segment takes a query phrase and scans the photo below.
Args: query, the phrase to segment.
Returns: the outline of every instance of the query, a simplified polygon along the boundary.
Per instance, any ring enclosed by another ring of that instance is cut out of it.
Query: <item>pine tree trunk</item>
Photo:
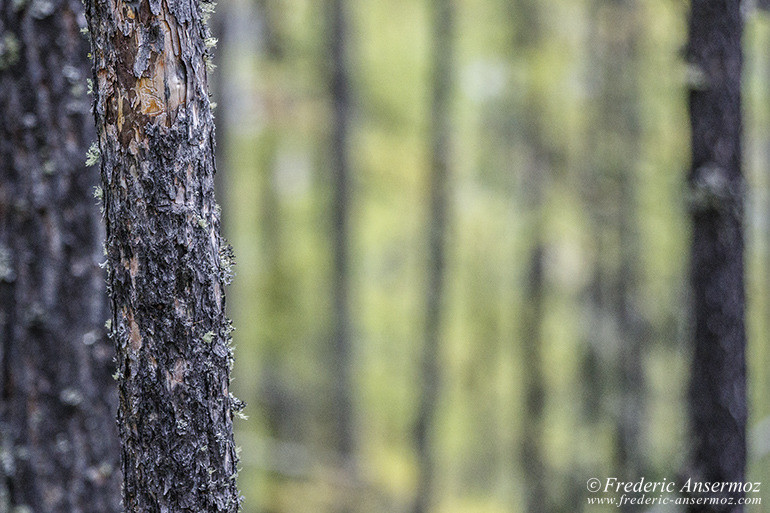
[[[89,0],[87,10],[94,58],[95,110],[100,151],[107,236],[108,282],[112,311],[112,334],[117,350],[120,407],[118,417],[123,456],[125,508],[131,513],[196,511],[237,512],[239,501],[235,480],[237,462],[232,429],[233,411],[240,405],[229,392],[229,372],[232,362],[229,321],[225,315],[224,287],[230,278],[231,255],[220,235],[219,209],[214,200],[214,128],[208,93],[207,70],[209,34],[203,19],[212,5],[191,0],[141,0],[134,2]]]
[[[62,513],[107,513],[120,511],[119,445],[114,415],[117,407],[117,391],[113,378],[113,350],[103,327],[108,311],[101,268],[103,232],[92,188],[98,183],[98,169],[85,167],[86,149],[95,136],[85,89],[90,66],[86,58],[88,43],[79,31],[85,24],[80,0],[58,0],[47,3],[0,2],[0,461],[0,511]]]
[[[693,477],[709,482],[742,482],[745,475],[747,410],[745,349],[746,345],[743,234],[744,181],[741,172],[741,115],[742,17],[739,0],[696,0],[692,3],[688,52],[691,85],[689,102],[692,131],[692,168],[689,176],[691,213],[693,226],[691,273],[694,323],[694,351],[690,390],[690,410],[693,439]],[[743,512],[743,506],[692,506],[690,512]]]
[[[545,282],[544,267],[545,248],[542,241],[542,223],[537,222],[534,230],[535,244],[530,254],[529,273],[523,309],[521,313],[522,332],[522,359],[525,363],[522,370],[525,399],[525,410],[522,420],[521,460],[526,482],[525,499],[527,513],[543,513],[548,510],[549,498],[547,486],[543,446],[544,416],[546,397],[542,350],[543,340],[542,326],[544,314],[544,286]]]
[[[645,453],[642,449],[645,394],[644,369],[644,343],[642,318],[635,301],[638,287],[639,249],[638,230],[635,220],[636,190],[636,171],[639,152],[640,126],[637,50],[641,30],[639,8],[634,0],[604,4],[603,27],[613,27],[612,31],[599,40],[600,47],[605,49],[601,59],[603,85],[598,119],[606,132],[602,138],[597,165],[603,179],[614,186],[609,197],[614,198],[612,230],[616,232],[617,248],[616,264],[610,292],[610,301],[619,339],[618,361],[616,365],[617,382],[620,394],[620,405],[616,421],[616,462],[618,475],[627,480],[634,480],[645,474]],[[620,143],[610,137],[610,133],[619,134]],[[630,511],[632,506],[624,504],[621,511]]]
[[[439,359],[440,345],[441,312],[444,289],[446,227],[448,219],[449,186],[448,182],[450,152],[449,148],[450,126],[449,114],[453,52],[452,39],[454,20],[453,0],[433,0],[431,4],[433,29],[433,64],[430,141],[431,165],[429,180],[429,202],[427,280],[425,315],[425,332],[421,358],[421,384],[415,431],[419,478],[413,513],[425,513],[430,510],[435,490],[436,457],[433,449],[431,432],[434,427],[437,405],[440,395],[441,381]]]
[[[350,97],[347,47],[348,29],[346,2],[342,0],[332,0],[329,9],[329,27],[328,31],[331,74],[330,92],[332,100],[333,120],[330,157],[331,161],[333,195],[332,216],[333,265],[332,272],[333,327],[332,370],[332,405],[335,418],[334,448],[338,454],[345,477],[349,480],[355,480],[356,468],[354,460],[355,437],[353,420],[352,377],[351,319],[349,301],[350,277],[349,254],[349,169]],[[349,504],[343,504],[338,511],[350,511]]]

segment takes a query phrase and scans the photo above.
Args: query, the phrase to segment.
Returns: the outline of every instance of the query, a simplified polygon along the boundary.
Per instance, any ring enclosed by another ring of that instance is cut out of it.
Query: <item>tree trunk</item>
[[[692,131],[692,167],[689,175],[690,205],[693,227],[691,271],[694,324],[694,350],[689,399],[693,442],[693,477],[710,482],[742,482],[745,476],[747,403],[745,348],[746,344],[743,239],[744,182],[741,171],[741,115],[742,17],[739,0],[695,0],[692,5],[689,29],[688,59],[690,72],[690,116]],[[743,506],[692,506],[690,512],[743,512]],[[741,494],[733,495],[736,502]]]
[[[612,198],[610,208],[617,245],[613,277],[609,297],[619,341],[618,360],[616,364],[617,381],[620,394],[620,406],[616,414],[616,462],[618,475],[629,481],[635,480],[644,474],[645,452],[642,448],[645,395],[643,322],[635,302],[638,286],[638,254],[639,250],[638,229],[635,222],[636,190],[636,172],[639,155],[639,94],[637,64],[638,60],[637,49],[641,29],[639,8],[634,0],[626,0],[619,2],[600,2],[596,7],[601,13],[599,21],[602,25],[595,37],[600,48],[605,49],[600,55],[602,72],[601,103],[598,109],[599,121],[605,133],[599,137],[596,167],[612,188],[608,197]],[[631,511],[631,505],[622,505],[622,511]]]
[[[543,362],[542,349],[543,341],[542,326],[544,314],[544,266],[545,248],[542,241],[541,222],[536,222],[534,232],[535,241],[530,256],[529,273],[524,306],[521,314],[522,332],[522,358],[525,363],[522,368],[526,410],[522,420],[521,460],[526,482],[525,498],[527,513],[543,513],[548,510],[549,498],[547,486],[543,446],[544,411],[546,400],[545,380],[543,374]]]
[[[332,255],[333,259],[332,276],[333,326],[332,369],[332,406],[335,420],[334,431],[334,449],[339,457],[345,480],[354,481],[356,474],[354,459],[355,440],[352,392],[354,388],[352,377],[351,319],[349,303],[350,276],[349,255],[349,179],[350,97],[347,47],[348,25],[345,0],[332,0],[329,9],[328,45],[331,70],[330,79],[330,89],[333,121],[330,157],[331,162],[333,203],[332,208]],[[350,504],[341,504],[339,511],[350,511]]]
[[[441,386],[440,365],[439,361],[440,347],[441,310],[444,291],[445,250],[446,228],[448,217],[448,197],[450,116],[449,112],[452,77],[454,8],[451,0],[433,0],[431,5],[433,28],[433,65],[430,137],[431,166],[428,184],[430,197],[429,202],[427,277],[425,331],[421,360],[421,383],[415,431],[419,478],[413,513],[425,513],[430,510],[435,488],[436,457],[433,450],[431,433],[434,423]]]
[[[92,40],[96,97],[95,107],[101,164],[107,234],[108,284],[112,309],[112,334],[117,350],[120,409],[118,419],[123,458],[125,509],[131,513],[192,511],[237,512],[239,501],[235,480],[237,460],[232,431],[232,415],[241,404],[229,392],[229,372],[232,362],[229,321],[225,315],[224,287],[230,278],[231,253],[220,237],[219,209],[214,200],[214,127],[208,94],[207,67],[210,41],[204,18],[212,5],[189,0],[140,0],[133,2],[89,0],[86,7]]]
[[[85,23],[80,0],[59,0],[47,3],[0,2],[0,454],[0,511],[37,511],[51,513],[120,512],[119,447],[114,415],[117,404],[117,393],[113,378],[113,350],[103,327],[108,311],[101,269],[103,232],[92,190],[98,182],[98,170],[84,166],[86,151],[95,134],[85,87],[90,65],[86,59],[87,42],[80,32]]]

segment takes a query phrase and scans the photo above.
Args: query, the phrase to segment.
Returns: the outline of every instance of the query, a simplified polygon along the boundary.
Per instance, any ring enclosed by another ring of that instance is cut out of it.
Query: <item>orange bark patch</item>
[[[138,351],[142,346],[143,342],[138,323],[134,320],[133,312],[123,309],[123,315],[125,319],[128,326],[129,336],[129,340],[130,346],[133,351]]]
[[[186,372],[187,364],[185,360],[180,358],[175,361],[173,368],[170,372],[167,369],[166,374],[166,379],[169,390],[173,390],[176,386],[184,384],[184,377]]]

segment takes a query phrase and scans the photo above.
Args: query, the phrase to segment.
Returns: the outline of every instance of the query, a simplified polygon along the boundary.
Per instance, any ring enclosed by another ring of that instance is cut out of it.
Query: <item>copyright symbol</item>
[[[601,482],[598,478],[592,478],[587,481],[587,487],[588,491],[594,493],[599,491],[601,487]]]

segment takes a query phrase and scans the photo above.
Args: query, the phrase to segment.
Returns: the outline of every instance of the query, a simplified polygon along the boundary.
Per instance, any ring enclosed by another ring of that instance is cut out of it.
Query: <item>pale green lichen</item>
[[[89,167],[93,166],[99,161],[100,155],[100,151],[96,142],[93,142],[89,148],[86,155],[86,160],[85,164]]]
[[[235,257],[233,251],[232,246],[223,241],[223,245],[219,248],[220,268],[219,276],[225,285],[230,285],[235,274],[233,268],[235,264]]]
[[[239,418],[244,420],[248,420],[248,416],[244,412],[246,404],[231,393],[229,394],[230,404],[230,408],[233,413]]]
[[[5,35],[0,38],[0,70],[9,68],[18,62],[20,55],[20,43],[14,33],[9,31],[5,33]]]
[[[14,281],[15,277],[15,273],[12,266],[12,262],[11,253],[10,249],[0,244],[0,281],[10,282]]]
[[[47,0],[33,0],[29,10],[31,16],[36,19],[44,19],[50,16],[54,13],[56,6],[53,1]]]
[[[694,63],[687,63],[685,74],[685,83],[693,90],[698,91],[707,89],[709,84],[709,80],[707,75],[703,68]]]
[[[208,21],[215,10],[216,4],[215,2],[202,1],[200,4],[202,13],[202,19],[204,23],[208,23]]]
[[[62,403],[71,406],[76,406],[80,404],[84,401],[84,397],[78,390],[71,388],[66,388],[59,393],[59,398]]]
[[[204,59],[207,71],[207,72],[211,73],[216,69],[216,65],[213,62],[212,58],[207,54],[205,56],[204,54]]]
[[[740,195],[740,191],[734,188],[727,177],[727,171],[722,167],[715,164],[707,164],[697,169],[696,179],[692,182],[688,197],[688,204],[691,211],[696,212],[704,212],[728,209],[740,203],[737,200]]]
[[[207,344],[211,344],[214,338],[214,332],[210,331],[208,331],[208,332],[204,334],[202,338],[205,343]]]

